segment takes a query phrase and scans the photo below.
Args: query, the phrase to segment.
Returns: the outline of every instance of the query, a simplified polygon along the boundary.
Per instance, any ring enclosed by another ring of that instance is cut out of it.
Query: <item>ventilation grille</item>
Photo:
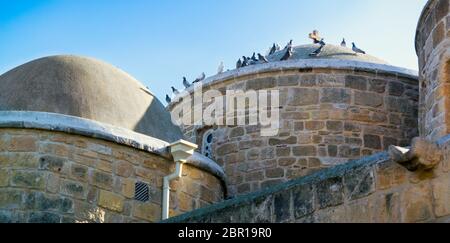
[[[147,202],[150,200],[149,191],[149,187],[146,183],[138,182],[135,185],[135,200],[142,202]]]

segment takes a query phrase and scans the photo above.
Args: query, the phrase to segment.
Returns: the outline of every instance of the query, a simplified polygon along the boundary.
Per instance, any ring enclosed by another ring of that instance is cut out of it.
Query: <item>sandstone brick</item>
[[[47,191],[51,193],[58,193],[60,188],[61,183],[60,182],[60,176],[56,174],[50,173],[47,178]]]
[[[319,101],[319,91],[313,89],[299,88],[291,88],[293,89],[289,89],[288,96],[288,105],[291,106],[299,106],[314,105],[318,103]]]
[[[240,127],[236,127],[238,128],[233,128],[230,133],[230,138],[240,137],[244,135],[245,133],[245,132],[244,128]]]
[[[335,132],[339,132],[343,131],[343,122],[339,121],[327,121],[326,125],[327,129],[327,130]]]
[[[338,153],[338,146],[334,145],[329,145],[328,148],[328,155],[331,157],[337,157]]]
[[[55,213],[45,212],[31,212],[29,218],[28,223],[60,223],[61,219],[61,218],[62,217]]]
[[[401,223],[400,201],[400,197],[399,193],[392,193],[382,194],[376,197],[374,202],[376,206],[374,208],[374,221],[380,223]]]
[[[369,81],[369,89],[367,90],[374,92],[380,93],[384,93],[386,90],[387,81],[380,79],[373,79]]]
[[[21,187],[33,189],[45,189],[45,188],[46,183],[45,174],[41,172],[27,171],[12,171],[11,176],[11,185],[15,187]]]
[[[299,131],[303,131],[305,127],[304,124],[304,122],[295,122],[294,125],[294,130],[295,132]]]
[[[275,87],[276,85],[276,79],[272,77],[266,77],[268,78],[263,78],[255,79],[247,81],[246,85],[247,90],[255,90],[270,89]]]
[[[317,154],[317,150],[315,146],[295,146],[297,147],[293,147],[293,154],[296,156],[316,156]]]
[[[388,87],[388,91],[389,95],[396,96],[402,96],[405,91],[405,88],[403,84],[396,82],[389,82]]]
[[[373,135],[364,135],[364,146],[368,148],[377,149],[381,149],[381,140],[379,136]]]
[[[346,197],[350,200],[360,199],[369,195],[375,191],[375,177],[374,172],[371,167],[362,167],[348,172],[344,175],[343,179],[345,188]]]
[[[299,83],[299,76],[297,75],[290,75],[288,76],[282,76],[278,77],[278,85],[281,86],[297,86]]]
[[[117,161],[115,165],[115,173],[119,176],[121,176],[127,178],[133,175],[134,175],[134,167],[132,164],[125,161]]]
[[[305,126],[306,130],[313,131],[321,130],[325,128],[325,122],[319,121],[307,121],[306,123],[305,121]]]
[[[334,104],[344,103],[349,104],[351,101],[351,93],[349,90],[337,88],[326,88],[322,90],[321,98],[320,102],[325,103],[336,103]]]
[[[278,159],[278,165],[283,167],[290,166],[296,163],[296,159],[294,158],[282,158]]]
[[[9,165],[13,166],[14,168],[27,169],[34,169],[38,168],[38,161],[39,159],[37,154],[35,153],[27,153],[19,152],[17,153],[9,153],[2,155],[0,155],[0,167],[6,167]]]
[[[99,187],[100,188],[108,190],[112,188],[112,185],[113,179],[111,175],[111,174],[106,173],[98,171],[94,171],[92,174],[92,184]]]
[[[434,212],[437,217],[441,217],[450,215],[450,180],[447,178],[440,178],[432,181],[433,203],[434,201]]]
[[[281,114],[281,118],[285,120],[309,120],[310,118],[310,114],[305,112],[284,112]]]
[[[123,178],[125,179],[122,179],[122,195],[127,198],[130,199],[134,198],[135,190],[135,180],[127,178]]]
[[[428,183],[427,183],[412,187],[411,187],[404,191],[402,195],[401,207],[405,212],[402,216],[402,222],[411,223],[420,222],[428,220],[432,217],[433,213],[432,210],[431,199],[432,197],[430,187]]]
[[[74,164],[72,164],[71,167],[71,177],[74,179],[85,182],[86,181],[88,180],[88,167],[80,165]]]
[[[364,91],[367,90],[367,79],[364,77],[360,76],[348,75],[347,77],[346,75],[345,86],[346,88],[350,88]]]
[[[9,183],[9,171],[5,169],[0,169],[0,188],[3,187],[7,187]]]
[[[103,208],[108,209],[115,212],[122,212],[124,207],[124,199],[120,196],[116,194],[107,191],[101,190],[99,196],[99,200],[98,205]]]
[[[237,144],[233,143],[229,144],[226,144],[218,147],[216,151],[216,152],[218,156],[223,156],[232,153],[238,152],[238,148]]]
[[[14,152],[21,152],[36,151],[37,149],[37,138],[33,136],[12,136],[10,140],[10,145],[8,149],[9,151]]]
[[[362,92],[356,91],[355,94],[355,104],[357,105],[368,106],[376,108],[382,106],[383,104],[383,97],[380,95],[372,93],[366,92]]]
[[[276,149],[276,156],[279,157],[286,157],[291,155],[291,148],[289,147],[280,147]]]
[[[46,170],[59,173],[60,172],[62,172],[64,167],[66,166],[67,160],[63,158],[47,155],[43,156],[39,159],[39,169],[44,170]]]
[[[286,139],[282,139],[272,138],[269,139],[269,145],[272,146],[285,145],[289,145],[296,144],[297,142],[297,137],[292,136]]]
[[[252,172],[245,175],[245,181],[247,182],[260,181],[264,180],[264,172],[262,171],[254,171],[256,172]]]
[[[86,199],[87,195],[87,186],[88,185],[77,182],[68,180],[63,180],[61,183],[61,193],[64,195],[79,199]]]
[[[441,21],[435,28],[433,31],[433,47],[436,48],[444,39],[446,35],[445,27],[444,25],[444,21]]]
[[[284,177],[285,174],[284,169],[280,168],[273,168],[271,169],[267,169],[265,172],[266,178],[279,178]]]

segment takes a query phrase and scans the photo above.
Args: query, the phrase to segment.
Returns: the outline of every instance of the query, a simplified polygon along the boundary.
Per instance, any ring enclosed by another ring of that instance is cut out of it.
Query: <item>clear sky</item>
[[[264,53],[275,41],[283,46],[292,38],[295,44],[305,44],[311,42],[306,36],[314,29],[318,29],[327,42],[338,44],[344,36],[348,42],[356,42],[360,48],[395,65],[417,70],[417,60],[414,47],[415,30],[420,13],[427,0],[161,0],[0,0],[0,74],[16,66],[39,57],[58,54],[73,54],[93,57],[110,63],[126,71],[149,87],[162,101],[172,86],[182,88],[182,77],[187,76],[191,81],[203,71],[209,76],[215,74],[220,61],[224,61],[226,68],[232,69],[239,56],[250,55],[254,51]]]

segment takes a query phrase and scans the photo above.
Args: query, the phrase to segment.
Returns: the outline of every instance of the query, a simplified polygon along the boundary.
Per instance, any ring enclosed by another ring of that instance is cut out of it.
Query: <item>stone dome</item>
[[[171,122],[170,114],[153,94],[137,80],[121,70],[109,64],[91,58],[72,56],[53,56],[35,60],[20,66],[0,76],[0,111],[30,111],[55,113],[84,118],[124,128],[168,142],[173,142],[183,137],[180,129]]]
[[[358,61],[374,63],[381,64],[388,64],[385,61],[370,55],[366,55],[358,54],[352,51],[351,47],[344,47],[328,44],[324,47],[320,55],[316,57],[311,57],[309,54],[313,52],[321,46],[317,44],[309,44],[307,45],[302,45],[293,47],[293,55],[289,60],[308,59],[337,59]],[[278,61],[282,58],[285,53],[285,50],[281,50],[268,57],[268,61]]]

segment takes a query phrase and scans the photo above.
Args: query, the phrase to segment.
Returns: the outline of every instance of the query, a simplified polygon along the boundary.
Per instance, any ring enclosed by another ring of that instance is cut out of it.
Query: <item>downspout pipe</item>
[[[182,177],[182,172],[183,164],[187,162],[188,158],[192,156],[198,147],[197,145],[183,140],[180,140],[168,146],[170,147],[170,151],[174,159],[175,164],[175,171],[171,174],[163,178],[162,203],[162,220],[165,220],[169,218],[170,200],[170,182],[174,180],[178,179]]]

